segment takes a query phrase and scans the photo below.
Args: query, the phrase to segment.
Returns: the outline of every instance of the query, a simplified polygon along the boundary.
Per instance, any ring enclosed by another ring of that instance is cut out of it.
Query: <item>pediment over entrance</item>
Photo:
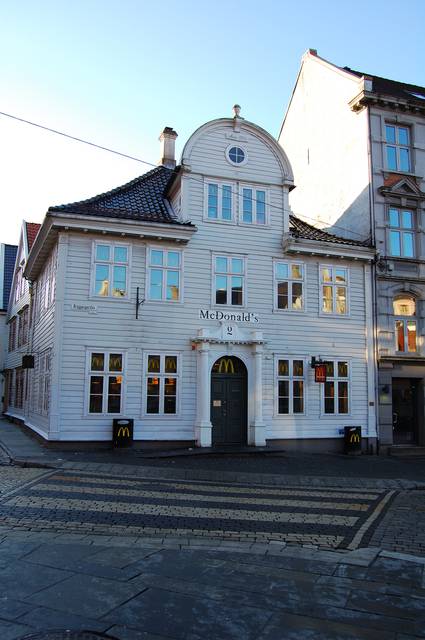
[[[242,328],[235,324],[223,322],[221,322],[219,327],[205,327],[198,329],[197,335],[193,342],[229,343],[238,344],[260,344],[264,343],[263,335],[262,331],[258,331],[247,328]]]

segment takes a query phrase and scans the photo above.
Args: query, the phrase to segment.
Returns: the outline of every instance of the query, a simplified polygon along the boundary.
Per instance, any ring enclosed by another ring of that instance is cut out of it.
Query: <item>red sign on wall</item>
[[[315,382],[326,382],[326,364],[320,364],[315,366]]]

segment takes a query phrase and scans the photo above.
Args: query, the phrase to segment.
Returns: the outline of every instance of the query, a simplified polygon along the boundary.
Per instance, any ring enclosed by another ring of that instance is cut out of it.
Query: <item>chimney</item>
[[[175,141],[178,135],[173,129],[172,127],[165,127],[160,135],[159,140],[161,144],[161,155],[160,160],[158,164],[166,167],[170,169],[174,169],[176,165],[175,154]]]

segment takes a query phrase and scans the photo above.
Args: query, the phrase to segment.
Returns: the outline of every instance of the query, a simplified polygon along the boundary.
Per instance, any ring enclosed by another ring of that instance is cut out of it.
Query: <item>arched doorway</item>
[[[247,370],[245,365],[239,358],[225,356],[218,359],[213,366],[211,374],[211,407],[212,445],[247,444]]]

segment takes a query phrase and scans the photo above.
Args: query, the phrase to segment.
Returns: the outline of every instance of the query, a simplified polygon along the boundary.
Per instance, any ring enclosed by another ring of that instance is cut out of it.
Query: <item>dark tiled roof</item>
[[[26,222],[26,230],[28,245],[28,249],[30,250],[35,240],[39,230],[42,224]]]
[[[10,293],[13,277],[17,251],[18,247],[13,245],[9,245],[5,244],[4,259],[3,272],[3,299],[0,301],[2,305],[2,310],[6,310],[8,307]]]
[[[172,209],[164,194],[167,186],[174,174],[174,171],[163,166],[159,166],[124,185],[107,192],[83,201],[57,206],[50,207],[49,212],[59,212],[100,217],[107,217],[173,224],[182,224],[173,213]]]
[[[325,242],[335,243],[354,246],[372,247],[370,240],[362,241],[358,241],[349,239],[334,235],[322,230],[316,228],[293,215],[290,215],[290,232],[294,237]]]
[[[366,76],[371,78],[373,83],[373,93],[382,94],[404,99],[410,101],[415,100],[425,103],[425,87],[418,86],[400,82],[365,73],[350,69],[349,67],[344,67],[345,70],[359,77]]]

